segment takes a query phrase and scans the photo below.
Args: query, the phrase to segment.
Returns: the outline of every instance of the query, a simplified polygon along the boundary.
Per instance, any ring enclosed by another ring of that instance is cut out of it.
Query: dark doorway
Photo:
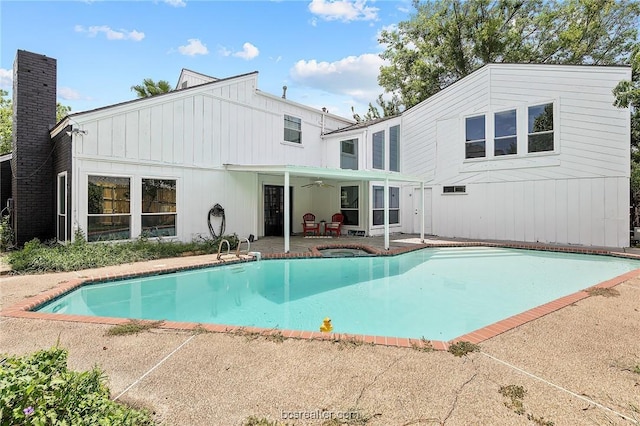
[[[264,185],[264,220],[265,225],[264,236],[284,236],[284,186]],[[289,213],[290,223],[292,226],[293,196],[293,188],[289,187],[290,197]]]

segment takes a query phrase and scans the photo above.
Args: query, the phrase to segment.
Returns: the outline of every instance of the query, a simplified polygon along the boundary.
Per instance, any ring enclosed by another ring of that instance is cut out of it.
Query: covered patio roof
[[[283,165],[253,165],[225,164],[224,168],[229,171],[279,175],[284,176],[284,187],[290,186],[289,182],[290,176],[303,176],[313,178],[321,178],[345,180],[384,181],[384,225],[385,249],[389,250],[389,182],[406,182],[420,184],[422,198],[420,203],[421,227],[420,238],[424,241],[424,188],[425,182],[424,178],[394,172],[379,170],[355,170],[305,166]],[[284,252],[288,253],[290,249],[290,222],[289,215],[284,215]],[[284,211],[289,211],[290,200],[288,191],[284,191]]]

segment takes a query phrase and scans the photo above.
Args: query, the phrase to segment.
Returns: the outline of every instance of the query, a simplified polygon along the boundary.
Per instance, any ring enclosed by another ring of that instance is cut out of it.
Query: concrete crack
[[[363,396],[365,391],[377,381],[377,379],[388,371],[396,364],[402,359],[403,359],[407,356],[406,355],[401,357],[397,358],[392,362],[383,370],[374,376],[374,377],[371,382],[363,386],[358,397],[355,402],[355,407],[358,407],[360,401]]]
[[[446,422],[453,413],[456,408],[459,396],[464,388],[466,386],[471,382],[474,380],[478,373],[474,373],[468,380],[463,383],[457,391],[456,391],[454,400],[451,407],[449,411],[445,417],[441,422],[440,425],[444,426]]]

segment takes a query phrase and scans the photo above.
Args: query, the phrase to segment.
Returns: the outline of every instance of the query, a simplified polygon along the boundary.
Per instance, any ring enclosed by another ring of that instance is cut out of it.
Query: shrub
[[[73,243],[62,245],[55,243],[45,244],[36,239],[26,243],[22,250],[11,252],[8,256],[8,261],[14,271],[19,272],[34,273],[52,271],[71,271],[112,265],[177,256],[187,252],[191,253],[206,254],[217,253],[219,243],[223,238],[228,240],[232,249],[237,248],[238,238],[235,234],[212,239],[204,239],[187,243],[169,241],[161,239],[150,241],[144,236],[134,241],[107,243],[87,243],[81,230],[76,235]]]
[[[8,357],[0,363],[0,424],[5,425],[107,425],[153,425],[154,423],[147,411],[134,409],[110,400],[103,372],[96,367],[89,371],[83,372],[70,371],[67,367],[67,350],[57,347],[44,350],[22,357],[14,356]]]

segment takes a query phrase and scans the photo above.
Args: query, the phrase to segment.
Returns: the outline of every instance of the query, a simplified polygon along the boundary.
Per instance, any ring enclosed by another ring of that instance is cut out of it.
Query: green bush
[[[109,390],[106,386],[103,372],[96,367],[89,371],[83,372],[70,371],[67,367],[67,350],[57,347],[44,350],[23,357],[15,356],[8,357],[0,363],[0,425],[151,425],[155,424],[147,411],[134,409],[110,400]]]
[[[62,245],[56,243],[44,244],[37,239],[27,242],[22,250],[10,252],[7,260],[14,271],[24,273],[71,271],[140,261],[179,256],[184,253],[206,254],[217,253],[219,244],[223,238],[229,241],[232,249],[237,248],[238,238],[235,234],[212,239],[204,239],[187,243],[168,241],[161,239],[150,241],[144,236],[134,241],[115,243],[87,243],[83,233],[77,232],[73,243]]]

